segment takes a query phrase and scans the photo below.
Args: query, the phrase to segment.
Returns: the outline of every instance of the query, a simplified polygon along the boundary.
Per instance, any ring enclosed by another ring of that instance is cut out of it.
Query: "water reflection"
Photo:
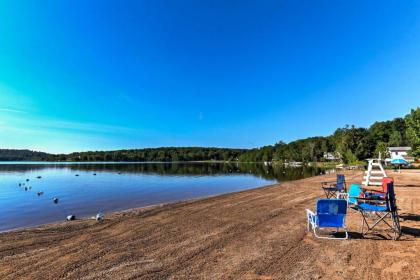
[[[67,215],[75,215],[79,217],[93,216],[100,212],[107,212],[214,195],[254,188],[275,183],[279,181],[294,180],[323,173],[323,170],[311,167],[289,168],[274,165],[223,163],[122,163],[74,163],[70,164],[32,163],[17,164],[3,163],[0,166],[0,231],[64,220]]]
[[[160,175],[191,176],[205,176],[218,175],[241,174],[250,174],[270,180],[284,181],[289,180],[296,180],[321,174],[325,174],[325,170],[318,167],[286,167],[282,165],[266,165],[258,163],[213,163],[190,162],[186,163],[94,163],[30,163],[8,164],[6,163],[0,164],[0,173],[15,172],[21,173],[24,172],[33,172],[44,169],[67,169],[75,171],[96,172],[131,173],[136,173]]]

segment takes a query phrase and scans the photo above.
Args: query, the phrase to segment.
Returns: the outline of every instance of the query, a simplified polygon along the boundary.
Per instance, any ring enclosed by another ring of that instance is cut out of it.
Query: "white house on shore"
[[[402,157],[409,162],[413,162],[414,160],[414,158],[409,156],[409,152],[411,151],[411,147],[389,147],[388,149],[390,157],[385,160],[386,162],[390,162],[391,160],[395,158]]]
[[[339,154],[340,153],[324,152],[323,155],[324,159],[331,161],[333,161],[340,160],[341,158]]]

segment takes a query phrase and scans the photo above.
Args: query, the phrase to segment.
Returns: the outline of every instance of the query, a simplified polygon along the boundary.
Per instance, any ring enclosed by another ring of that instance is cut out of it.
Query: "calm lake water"
[[[279,181],[293,180],[320,174],[323,170],[312,168],[284,168],[254,164],[198,163],[68,163],[2,163],[0,165],[0,231],[8,230],[65,220],[66,215],[73,214],[78,218],[94,216],[99,212],[107,213],[114,211],[157,204],[208,196],[254,188],[275,183]],[[57,204],[53,203],[54,196],[60,200]],[[43,192],[42,196],[37,194]]]

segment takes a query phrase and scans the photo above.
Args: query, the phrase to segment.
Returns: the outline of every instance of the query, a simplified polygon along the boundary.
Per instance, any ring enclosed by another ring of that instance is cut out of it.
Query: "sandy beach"
[[[347,220],[350,236],[349,240],[343,241],[316,240],[311,232],[307,233],[305,208],[314,209],[316,197],[324,197],[319,182],[333,179],[335,175],[324,175],[301,180],[282,183],[257,189],[196,200],[121,212],[110,215],[101,224],[91,220],[67,222],[0,234],[0,279],[201,279],[420,279],[420,170],[404,170],[401,174],[390,171],[388,175],[395,178],[397,199],[403,234],[399,241],[383,240],[380,233],[363,238],[360,234],[361,215],[351,209]],[[361,183],[361,171],[350,171],[346,173],[348,183]]]

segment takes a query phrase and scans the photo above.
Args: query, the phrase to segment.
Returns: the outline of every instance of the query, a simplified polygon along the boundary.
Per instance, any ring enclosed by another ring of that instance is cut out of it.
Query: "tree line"
[[[311,162],[319,162],[327,160],[324,156],[328,153],[334,156],[344,163],[356,163],[367,158],[374,157],[380,153],[383,157],[387,156],[387,148],[391,146],[412,146],[412,156],[420,158],[420,106],[402,118],[398,118],[388,121],[379,121],[366,128],[351,126],[347,126],[337,129],[332,135],[324,137],[312,137],[298,140],[287,143],[281,141],[273,145],[252,149],[238,149],[191,147],[170,147],[105,151],[99,151],[79,152],[67,154],[50,154],[27,150],[20,150],[0,149],[0,161],[83,161],[158,161],[162,162],[183,161],[230,161],[253,162],[273,161],[286,162],[292,161]]]
[[[240,155],[246,151],[245,149],[212,148],[192,147],[163,147],[161,148],[131,149],[127,150],[105,151],[98,151],[78,152],[67,154],[50,154],[26,150],[16,150],[4,149],[0,150],[0,160],[5,161],[20,161],[24,160],[31,161],[77,161],[86,162],[93,161],[119,161],[138,162],[157,161],[161,162],[184,161],[237,161]]]
[[[270,161],[286,161],[317,162],[326,161],[325,154],[330,153],[344,163],[356,163],[367,158],[376,157],[381,153],[382,158],[388,156],[388,147],[397,146],[412,146],[412,156],[416,157],[420,157],[420,107],[418,107],[403,118],[398,118],[388,121],[380,121],[376,122],[368,128],[349,126],[342,128],[338,128],[332,135],[324,137],[312,137],[298,140],[288,143],[280,142],[274,145],[249,150],[240,156],[238,160],[247,162]]]

